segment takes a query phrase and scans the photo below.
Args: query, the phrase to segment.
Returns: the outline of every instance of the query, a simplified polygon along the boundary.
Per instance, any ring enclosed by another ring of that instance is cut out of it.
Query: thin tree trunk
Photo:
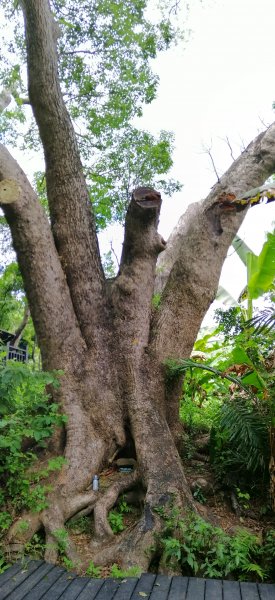
[[[28,306],[28,304],[25,305],[24,314],[22,320],[15,332],[14,335],[13,342],[13,346],[17,348],[19,344],[24,330],[28,322],[30,315],[30,310]]]

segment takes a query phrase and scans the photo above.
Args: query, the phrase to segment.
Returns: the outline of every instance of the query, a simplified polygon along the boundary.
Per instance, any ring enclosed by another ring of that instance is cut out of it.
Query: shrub
[[[0,483],[2,489],[0,495],[0,508],[2,512],[0,518],[4,530],[8,528],[11,519],[11,515],[25,508],[38,511],[46,507],[45,493],[49,490],[49,486],[42,484],[41,479],[47,477],[51,471],[61,468],[64,461],[63,457],[59,457],[48,462],[48,467],[39,473],[32,472],[31,468],[37,458],[35,451],[46,446],[46,439],[50,437],[55,426],[59,426],[66,420],[58,411],[58,405],[50,402],[49,397],[45,390],[45,385],[58,386],[58,373],[48,373],[33,371],[28,365],[10,362],[0,364],[0,414],[1,418],[0,427]]]
[[[175,508],[170,507],[165,513],[162,508],[157,510],[164,521],[164,529],[161,535],[157,537],[156,544],[161,551],[165,565],[175,565],[176,562],[180,566],[184,575],[198,575],[203,577],[218,578],[234,577],[236,579],[247,579],[250,575],[253,580],[263,580],[272,575],[275,553],[275,532],[270,531],[263,546],[258,537],[244,529],[239,529],[234,536],[230,536],[218,527],[214,527],[196,515],[192,513],[183,519]]]

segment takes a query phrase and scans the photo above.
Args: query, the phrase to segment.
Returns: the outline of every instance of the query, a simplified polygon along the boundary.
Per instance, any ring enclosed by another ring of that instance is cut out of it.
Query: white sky
[[[209,158],[204,152],[203,148],[210,145],[218,172],[222,174],[232,162],[229,149],[224,139],[228,136],[236,158],[244,147],[264,128],[262,121],[269,125],[275,118],[272,103],[275,99],[275,37],[274,33],[275,17],[275,0],[203,0],[203,5],[191,0],[189,22],[192,32],[189,41],[160,56],[152,65],[161,78],[157,101],[144,108],[144,115],[140,126],[155,133],[162,129],[172,130],[176,137],[173,176],[184,183],[183,190],[173,198],[164,201],[159,231],[167,238],[179,217],[185,210],[188,204],[206,197],[216,180]],[[265,232],[272,230],[272,222],[275,218],[275,207],[273,203],[266,206],[256,207],[250,210],[239,233],[257,255],[263,244]],[[246,281],[246,273],[244,267],[231,248],[230,252],[231,258],[226,260],[220,283],[237,298]],[[115,227],[110,234],[119,239],[119,231]]]

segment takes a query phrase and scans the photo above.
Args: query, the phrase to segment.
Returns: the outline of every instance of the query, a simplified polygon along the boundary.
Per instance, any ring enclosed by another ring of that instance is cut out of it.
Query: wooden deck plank
[[[228,581],[224,580],[223,583],[223,588],[224,600],[241,600],[241,597],[240,586],[239,582],[233,581]]]
[[[58,579],[66,572],[64,568],[60,567],[54,567],[51,571],[44,576],[36,585],[33,589],[30,590],[28,594],[24,598],[24,600],[40,600],[42,597],[52,586],[56,584]]]
[[[275,584],[258,584],[258,588],[259,592],[260,600],[275,600]]]
[[[223,600],[223,585],[222,580],[208,579],[207,578],[205,585],[205,600]]]
[[[50,587],[44,595],[42,600],[59,600],[60,597],[66,588],[67,589],[72,582],[75,578],[75,574],[71,574],[67,572],[64,572],[61,576],[55,583],[54,585]]]
[[[55,566],[42,561],[26,560],[18,562],[0,575],[0,600],[142,600],[143,596],[149,600],[275,600],[275,584],[259,584],[248,582],[226,581],[176,576],[157,575],[146,573],[139,578],[126,578],[122,580],[112,578],[104,579],[91,579],[87,577],[78,577],[73,573],[69,573],[59,566]]]
[[[198,578],[189,577],[187,592],[186,596],[186,600],[204,600],[205,596],[205,580]]]
[[[90,580],[86,586],[79,595],[77,599],[78,600],[94,600],[95,597],[98,592],[103,585],[105,580],[101,579],[90,579]]]
[[[107,578],[109,579],[105,579],[103,584],[96,596],[96,600],[111,600],[119,587],[120,583],[120,579],[115,579]]]
[[[167,600],[185,600],[187,591],[188,583],[188,577],[177,576],[173,576]]]
[[[241,582],[240,584],[241,592],[241,596],[242,600],[259,600],[259,595],[257,585],[254,584],[256,583],[248,582]]]
[[[156,577],[152,590],[150,597],[150,600],[166,600],[168,597],[170,587],[172,578],[168,576],[162,575],[161,574]]]
[[[156,575],[148,573],[144,573],[146,574],[142,574],[136,586],[132,595],[131,600],[142,600],[142,596],[139,596],[141,592],[145,593],[149,595],[153,587],[156,577]]]
[[[120,580],[120,585],[115,594],[113,597],[113,600],[128,600],[130,599],[139,579],[137,578],[126,578],[122,580]]]
[[[20,564],[20,570],[14,575],[10,578],[6,580],[3,586],[1,586],[0,593],[0,600],[4,600],[8,594],[9,594],[24,582],[29,576],[43,565],[43,561],[29,561],[26,567],[25,567]]]
[[[71,583],[60,596],[59,600],[74,600],[78,599],[79,595],[86,586],[88,583],[90,579],[89,577],[76,577]]]
[[[17,586],[7,594],[4,598],[8,595],[10,595],[12,591],[12,600],[21,600],[29,591],[33,589],[40,580],[50,571],[54,568],[53,565],[47,563],[43,563],[22,582]]]
[[[23,568],[23,565],[21,561],[16,563],[15,563],[1,574],[0,575],[0,590],[2,586],[3,586],[5,582],[11,578]],[[29,559],[24,565],[26,568],[26,565],[30,562]]]

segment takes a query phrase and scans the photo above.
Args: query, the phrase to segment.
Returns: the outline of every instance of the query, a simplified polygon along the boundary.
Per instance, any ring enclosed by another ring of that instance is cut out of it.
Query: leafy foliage
[[[236,485],[244,481],[250,481],[253,474],[253,480],[268,481],[268,470],[271,451],[270,442],[271,437],[270,432],[274,418],[274,363],[273,365],[274,331],[254,331],[252,321],[249,328],[246,327],[245,315],[240,307],[235,307],[222,311],[217,311],[216,316],[219,326],[215,331],[196,342],[192,359],[167,362],[167,377],[175,377],[186,371],[180,408],[181,419],[191,432],[196,428],[207,428],[211,430],[211,459],[216,475],[224,481]]]
[[[118,533],[122,532],[125,528],[123,522],[123,515],[114,510],[110,511],[110,512],[108,516],[108,520],[113,532],[117,534]]]
[[[57,373],[45,373],[32,371],[28,366],[20,363],[1,364],[0,366],[0,445],[1,449],[0,468],[0,479],[1,487],[0,498],[2,530],[6,530],[15,514],[24,508],[28,508],[34,511],[39,511],[46,507],[45,493],[49,490],[49,486],[43,482],[52,472],[61,468],[65,460],[61,457],[49,460],[47,466],[42,470],[32,470],[37,458],[34,450],[45,447],[46,439],[50,437],[54,427],[62,425],[65,419],[59,412],[57,405],[49,402],[49,397],[45,390],[46,385],[58,386]]]
[[[268,431],[268,416],[264,414],[258,407],[237,397],[234,401],[224,403],[216,420],[217,429],[214,422],[211,439],[212,441],[212,454],[215,467],[220,476],[224,475],[228,470],[235,471],[238,475],[257,472],[263,476],[267,476],[270,450]]]
[[[141,569],[137,566],[133,566],[128,569],[120,569],[116,563],[114,563],[111,568],[111,576],[115,578],[124,578],[122,579],[129,577],[139,577],[141,574]]]
[[[249,254],[248,273],[248,291],[251,298],[256,299],[264,293],[268,291],[273,283],[275,278],[275,233],[267,233],[267,240],[264,245],[259,256],[255,258],[251,253]]]
[[[32,557],[35,559],[43,559],[44,554],[45,550],[45,542],[40,533],[38,533],[33,535],[32,539],[24,545],[24,555],[29,556],[27,557]]]
[[[131,196],[131,191],[140,185],[148,185],[154,187],[170,196],[182,187],[177,181],[171,180],[166,181],[163,177],[170,169],[172,165],[173,138],[172,134],[162,131],[158,139],[153,137],[150,133],[128,126],[124,131],[117,133],[114,143],[93,166],[88,173],[88,183],[91,200],[97,219],[98,228],[105,228],[107,224],[113,221],[123,222]]]
[[[275,312],[274,308],[270,306],[264,309],[254,316],[251,320],[247,321],[246,326],[248,328],[253,327],[256,333],[260,334],[269,333],[275,328]]]
[[[187,369],[194,368],[201,369],[209,372],[233,382],[239,387],[245,391],[248,395],[252,395],[249,389],[244,386],[240,378],[231,376],[224,372],[218,369],[207,364],[203,364],[195,361],[191,359],[181,359],[177,361],[175,360],[166,360],[167,374],[167,379],[172,378],[184,373]]]
[[[117,509],[110,511],[108,516],[108,520],[113,532],[116,534],[122,532],[125,528],[125,526],[123,520],[123,515],[124,515],[132,511],[131,507],[122,499],[119,503]]]
[[[0,276],[0,328],[10,331],[14,331],[21,320],[23,315],[25,302],[24,301],[23,284],[21,275],[17,263],[12,262],[5,268]]]
[[[163,553],[164,563],[168,566],[180,565],[183,575],[198,575],[203,577],[220,578],[233,577],[240,580],[249,578],[261,580],[271,577],[273,568],[271,564],[274,551],[274,533],[271,529],[268,535],[265,544],[261,545],[259,538],[244,529],[240,529],[234,536],[227,535],[221,528],[214,527],[196,515],[191,513],[183,520],[177,508],[171,506],[166,510],[162,509],[155,509],[164,521],[164,531],[157,537],[156,546]]]
[[[93,561],[90,561],[90,562],[86,571],[86,575],[91,577],[94,578],[100,578],[101,576],[101,568],[94,565]]]
[[[242,330],[244,325],[244,321],[242,312],[241,307],[237,306],[238,307],[230,307],[226,310],[220,309],[216,309],[214,317],[217,322],[218,322],[223,333],[226,341],[233,335],[238,335]]]
[[[121,569],[115,562],[111,567],[110,576],[114,578],[122,578],[124,579],[128,577],[139,577],[141,573],[141,569],[137,566],[130,567],[129,569]],[[86,571],[86,575],[95,578],[100,578],[102,575],[102,568],[94,565],[95,564],[91,561]]]
[[[90,517],[84,516],[83,517],[73,518],[66,524],[67,528],[73,531],[76,531],[80,533],[89,533],[91,529],[91,522],[89,518]]]
[[[15,333],[17,329],[22,323],[25,313],[27,307],[27,303],[22,279],[17,262],[12,262],[6,266],[0,274],[0,328],[11,333]],[[31,318],[29,317],[24,327],[23,336],[24,340],[28,345],[28,353],[34,360],[36,356],[35,332]]]
[[[153,101],[157,93],[158,77],[152,72],[152,58],[175,42],[178,34],[172,23],[168,3],[163,4],[154,23],[149,20],[146,15],[148,0],[117,0],[113,2],[106,0],[80,0],[77,5],[71,0],[54,0],[52,6],[59,29],[58,49],[60,82],[65,101],[76,132],[89,187],[91,199],[96,216],[98,229],[102,229],[113,220],[123,220],[131,188],[141,184],[155,185],[169,195],[181,188],[178,182],[171,180],[166,181],[166,176],[172,164],[173,135],[162,131],[157,138],[133,126],[133,119],[142,115],[142,106]],[[4,1],[1,16],[14,26],[6,28],[3,41],[4,57],[0,74],[0,88],[8,89],[13,101],[0,115],[0,130],[4,143],[20,144],[25,149],[38,149],[40,145],[37,129],[30,111],[27,99],[25,46],[22,15],[18,5],[14,9],[9,1]],[[45,207],[45,183],[42,176],[35,181]]]

